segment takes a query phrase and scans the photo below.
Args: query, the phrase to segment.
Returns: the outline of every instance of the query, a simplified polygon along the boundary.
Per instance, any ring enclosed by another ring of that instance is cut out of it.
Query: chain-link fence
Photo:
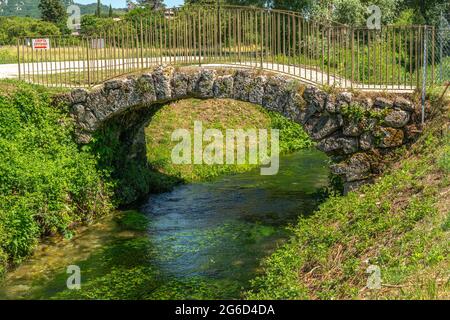
[[[435,27],[431,27],[427,30],[426,43],[427,41],[426,56],[426,64],[424,65],[426,74],[426,84],[427,86],[431,85],[440,86],[444,85],[450,81],[450,26],[447,20],[441,15],[441,23]]]
[[[448,90],[450,85],[450,23],[449,25],[450,14],[446,17],[442,13],[440,17],[440,22],[438,26],[433,28],[432,32],[427,37],[430,47],[425,51],[428,57],[426,61],[424,71],[427,76],[423,78],[422,97],[422,109],[424,108],[425,102],[426,88],[431,84],[433,88],[438,89],[440,93],[441,99],[445,95],[450,96],[450,90]]]
[[[442,15],[440,25],[436,32],[436,54],[437,58],[436,65],[436,84],[444,84],[450,80],[450,25],[447,20]]]

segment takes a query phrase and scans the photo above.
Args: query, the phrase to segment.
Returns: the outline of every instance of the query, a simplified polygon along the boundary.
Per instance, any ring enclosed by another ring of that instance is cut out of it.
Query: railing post
[[[89,47],[90,43],[89,38],[85,38],[86,42],[86,48],[87,52],[86,56],[87,60],[86,63],[87,69],[88,85],[90,88],[91,84],[90,69],[90,64]]]
[[[17,52],[18,68],[18,77],[20,81],[21,79],[21,73],[20,56],[20,38],[18,38],[17,41]]]
[[[355,28],[351,27],[351,87],[353,90],[354,74],[354,29]]]
[[[199,66],[201,66],[202,62],[201,63],[202,57],[202,46],[201,42],[203,37],[202,36],[201,18],[201,14],[199,9],[198,14],[198,31],[199,33],[198,38],[199,56]]]
[[[141,66],[141,70],[145,69],[144,68],[144,63],[143,46],[144,41],[143,32],[143,24],[142,17],[140,17],[140,44]]]
[[[260,40],[261,44],[260,46],[261,50],[260,63],[260,68],[263,69],[264,69],[263,63],[264,64],[263,60],[264,54],[264,47],[263,45],[265,37],[264,36],[264,30],[263,26],[264,22],[264,11],[261,11],[260,24]]]
[[[439,39],[438,40],[440,45],[439,46],[439,57],[440,55],[439,62],[439,66],[440,64],[439,71],[439,82],[442,83],[443,81],[443,41],[444,35],[443,20],[442,11],[441,13],[441,18],[439,28],[439,33],[438,31],[439,37],[438,35]]]
[[[425,118],[425,104],[426,92],[427,62],[427,40],[428,36],[427,27],[425,24],[423,35],[424,39],[423,52],[423,62],[422,83],[422,113],[421,117],[422,127],[424,126]]]
[[[240,64],[241,62],[241,36],[242,32],[241,25],[241,11],[239,8],[237,11],[238,14],[237,19],[237,31],[238,35],[237,39],[238,43],[238,60]]]
[[[328,33],[327,40],[327,62],[328,60],[327,67],[327,85],[330,86],[330,52],[331,34],[331,27],[329,27],[328,30],[327,35]]]
[[[218,27],[217,25],[218,35],[219,41],[217,42],[219,46],[219,56],[221,61],[223,55],[222,50],[222,31],[221,12],[221,8],[220,1],[218,1],[217,8],[217,15],[218,15],[217,19]]]

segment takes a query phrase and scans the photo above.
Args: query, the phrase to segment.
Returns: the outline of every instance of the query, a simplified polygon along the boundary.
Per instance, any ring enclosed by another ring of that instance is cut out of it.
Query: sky
[[[114,8],[122,8],[126,7],[126,0],[101,0],[102,4],[106,5],[110,5],[111,3]],[[172,7],[180,5],[184,3],[184,0],[164,0],[165,4],[169,7]],[[97,1],[95,0],[76,0],[73,2],[83,4],[97,3]]]

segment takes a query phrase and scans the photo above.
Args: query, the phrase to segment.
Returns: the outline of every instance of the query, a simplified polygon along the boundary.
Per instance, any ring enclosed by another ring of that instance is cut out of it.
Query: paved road
[[[3,64],[1,65],[0,66],[0,78],[3,79],[14,78],[18,78],[18,64]]]
[[[19,66],[21,75],[43,75],[56,74],[64,72],[87,72],[88,67],[92,70],[106,70],[118,69],[125,73],[129,70],[139,70],[153,67],[158,64],[182,63],[188,65],[198,65],[203,61],[202,67],[211,68],[261,68],[261,64],[253,62],[231,62],[216,64],[211,64],[206,60],[195,57],[163,57],[165,58],[123,59],[110,59],[90,61],[90,63],[81,60],[77,61],[48,62],[34,63],[23,63]],[[352,84],[350,80],[337,76],[331,75],[329,76],[321,71],[305,67],[274,63],[263,63],[262,66],[264,70],[281,74],[297,79],[305,83],[313,85],[325,85],[371,91],[412,92],[415,88],[414,86],[394,85],[396,86],[372,85],[363,85],[356,83]],[[6,64],[0,66],[0,79],[11,78],[19,78],[19,72],[18,64]]]

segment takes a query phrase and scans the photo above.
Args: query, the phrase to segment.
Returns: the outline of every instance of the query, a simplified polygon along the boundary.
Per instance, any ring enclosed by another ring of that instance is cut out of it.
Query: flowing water
[[[261,176],[259,170],[221,178],[212,182],[193,184],[176,187],[172,192],[156,195],[150,195],[145,205],[138,211],[123,212],[104,218],[81,231],[71,240],[51,239],[40,245],[33,256],[7,275],[0,289],[0,298],[13,299],[65,299],[233,299],[242,297],[242,292],[249,288],[250,280],[259,274],[261,261],[276,249],[289,235],[288,226],[296,222],[299,216],[311,214],[318,204],[320,188],[327,184],[328,173],[326,156],[316,150],[306,150],[280,158],[280,174],[273,176]],[[67,269],[69,265],[79,266],[81,273],[81,290],[68,290],[66,283],[68,278]]]

